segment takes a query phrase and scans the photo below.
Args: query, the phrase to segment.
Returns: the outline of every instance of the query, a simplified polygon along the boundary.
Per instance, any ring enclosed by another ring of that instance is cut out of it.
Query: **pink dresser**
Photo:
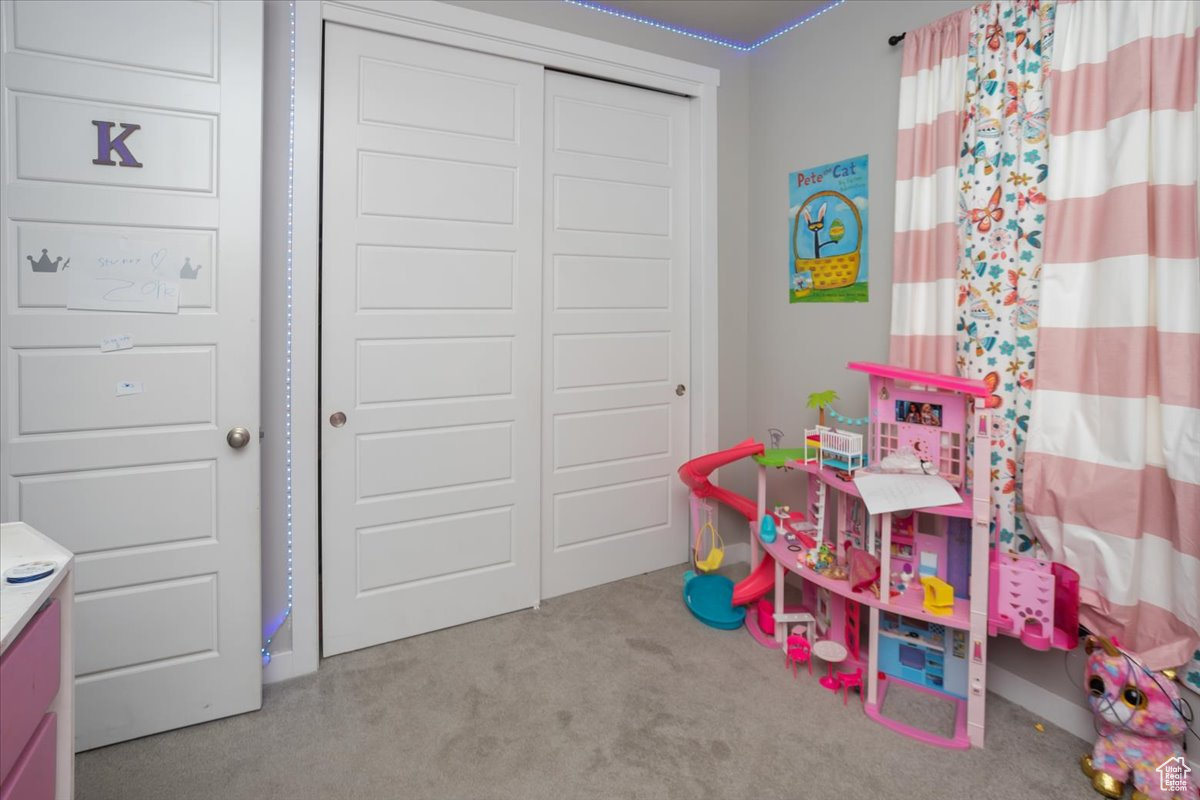
[[[32,528],[19,522],[0,525],[0,710],[0,800],[52,800],[73,796],[73,678],[70,622],[73,609],[72,555]],[[10,586],[2,576],[11,566],[32,561],[51,561],[57,566],[53,575],[35,582]]]

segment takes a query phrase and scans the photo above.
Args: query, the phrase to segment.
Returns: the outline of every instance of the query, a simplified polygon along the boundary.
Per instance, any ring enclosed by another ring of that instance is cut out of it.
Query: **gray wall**
[[[747,436],[746,404],[748,380],[747,366],[747,202],[749,181],[750,55],[553,0],[449,0],[452,4],[632,47],[719,69],[722,77],[718,95],[718,183],[720,192],[718,234],[719,284],[719,440],[722,446],[735,444]],[[743,493],[753,493],[754,472],[747,464],[725,469],[721,483]],[[739,516],[724,510],[719,526],[727,541],[746,538],[746,529]]]
[[[783,430],[790,446],[799,446],[804,426],[816,423],[816,414],[805,407],[808,394],[831,388],[842,398],[835,406],[842,413],[857,417],[866,413],[866,377],[844,369],[847,361],[887,361],[890,318],[896,138],[901,48],[888,46],[887,37],[927,23],[970,4],[965,2],[853,0],[793,32],[755,50],[751,61],[750,190],[748,317],[749,372],[748,431],[762,438],[770,426]],[[869,258],[870,302],[863,304],[788,304],[788,173],[863,154],[869,155]],[[769,479],[769,496],[802,507],[802,482],[789,474],[773,471]]]

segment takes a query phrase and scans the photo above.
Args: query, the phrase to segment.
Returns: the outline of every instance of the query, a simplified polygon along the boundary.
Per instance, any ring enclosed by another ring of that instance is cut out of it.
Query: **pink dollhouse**
[[[743,584],[770,587],[761,581],[770,560],[774,566],[774,600],[760,600],[757,614],[746,615],[746,626],[764,645],[781,647],[788,635],[815,635],[811,654],[829,670],[821,683],[834,691],[858,688],[866,715],[895,731],[937,746],[964,748],[983,745],[988,636],[1006,633],[1037,649],[1072,648],[1077,642],[1078,578],[1067,566],[1002,554],[992,546],[989,488],[991,411],[985,401],[991,395],[984,382],[857,361],[847,367],[869,376],[869,409],[864,462],[879,466],[895,453],[920,464],[922,473],[941,475],[958,493],[957,503],[870,516],[844,466],[807,453],[786,463],[807,478],[808,504],[806,521],[778,520],[780,535],[768,543],[752,535],[752,575]],[[905,725],[884,713],[888,689],[899,684],[947,699],[955,708],[954,734],[947,738]],[[771,462],[771,450],[759,456],[758,520],[766,515],[766,465]],[[784,584],[787,571],[800,578],[801,604],[784,607]],[[811,557],[816,547],[833,560]],[[734,597],[745,597],[748,590],[739,585]],[[805,623],[788,630],[794,619]]]

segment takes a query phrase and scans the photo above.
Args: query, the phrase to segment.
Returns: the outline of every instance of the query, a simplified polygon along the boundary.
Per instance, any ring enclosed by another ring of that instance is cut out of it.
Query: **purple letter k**
[[[99,121],[93,120],[92,124],[97,127],[97,158],[91,162],[97,165],[118,165],[109,157],[114,149],[120,158],[120,167],[143,167],[142,163],[138,162],[125,143],[130,134],[139,129],[140,125],[134,124],[120,123],[122,131],[114,140],[111,135],[112,129],[115,123],[110,121]]]

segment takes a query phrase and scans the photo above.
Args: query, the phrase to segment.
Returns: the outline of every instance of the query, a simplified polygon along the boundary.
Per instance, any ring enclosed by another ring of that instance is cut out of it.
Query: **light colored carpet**
[[[744,630],[724,632],[706,628],[689,616],[680,599],[682,567],[664,570],[548,601],[539,610],[516,613],[332,658],[314,675],[267,687],[262,711],[84,753],[77,756],[77,797],[81,800],[260,800],[318,798],[445,798],[459,800],[478,798],[665,798],[882,800],[886,798],[1043,798],[1091,800],[1096,797],[1076,764],[1089,745],[1051,725],[1039,734],[1034,715],[996,696],[989,697],[987,749],[959,752],[924,746],[886,730],[863,715],[853,694],[848,708],[803,671],[795,681],[778,653],[757,646]]]

